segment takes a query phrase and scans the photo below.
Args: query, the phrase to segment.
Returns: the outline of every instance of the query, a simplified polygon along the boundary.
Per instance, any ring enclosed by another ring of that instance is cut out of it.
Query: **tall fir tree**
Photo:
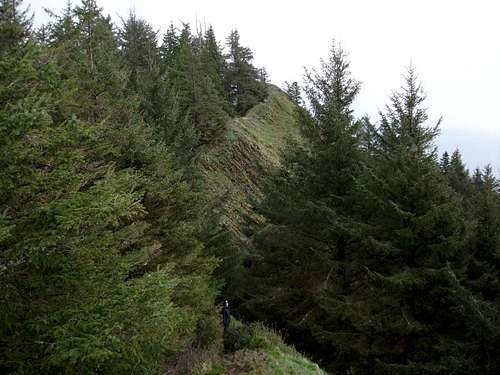
[[[450,160],[448,152],[445,151],[442,156],[439,162],[439,166],[441,171],[444,175],[447,175],[449,171],[450,167]]]
[[[215,142],[222,131],[228,118],[227,114],[224,110],[224,99],[220,95],[210,75],[205,72],[202,67],[200,53],[200,40],[194,38],[191,33],[190,26],[186,23],[179,37],[179,49],[173,66],[168,71],[168,75],[169,81],[178,99],[180,113],[188,117],[194,129],[197,139],[193,143],[193,150],[204,144]]]
[[[358,196],[356,209],[363,218],[365,233],[359,247],[356,261],[364,272],[360,273],[351,297],[355,308],[350,315],[351,346],[358,355],[356,367],[364,373],[441,373],[445,371],[495,373],[488,358],[495,355],[495,349],[489,345],[498,338],[498,329],[494,324],[494,317],[488,306],[476,298],[460,281],[464,263],[464,245],[467,225],[459,199],[448,187],[446,181],[438,169],[433,142],[438,133],[438,126],[426,126],[427,115],[421,104],[425,98],[413,72],[410,67],[403,89],[391,96],[391,104],[381,116],[381,124],[372,132],[378,139],[371,151],[371,158],[358,181]]]
[[[228,114],[233,115],[234,110],[230,104],[228,94],[225,88],[224,79],[225,79],[224,74],[226,70],[226,62],[223,55],[222,50],[215,36],[215,33],[212,26],[209,26],[204,35],[198,37],[201,44],[200,53],[200,57],[202,69],[210,78],[214,86],[223,102],[223,108]]]
[[[493,303],[500,308],[500,206],[499,183],[497,179],[493,174],[491,166],[488,165],[482,170],[477,169],[474,175],[474,193],[471,200],[471,204],[474,220],[474,232],[467,258],[468,263],[467,272],[467,281],[473,290],[479,293],[481,297]]]
[[[157,34],[147,22],[141,19],[137,18],[135,12],[131,11],[127,19],[122,20],[123,25],[119,31],[119,41],[120,51],[126,67],[129,72],[129,81],[128,85],[133,89],[139,89],[140,86],[146,87],[150,86],[150,82],[157,79],[157,72],[159,65],[159,53],[157,45]]]
[[[448,181],[453,190],[457,192],[464,200],[469,200],[471,196],[472,192],[472,187],[469,172],[466,168],[460,152],[457,148],[453,153],[449,161],[449,166],[447,171],[447,175]]]
[[[33,17],[29,15],[29,9],[24,8],[23,1],[21,0],[0,0],[0,23],[1,27],[0,42],[0,53],[7,51],[8,49],[27,41],[31,30]]]
[[[172,22],[168,28],[163,38],[162,43],[160,47],[160,53],[163,71],[171,68],[175,62],[176,58],[179,48],[179,36],[177,31]]]
[[[302,106],[303,104],[301,96],[301,89],[299,85],[295,80],[294,82],[290,83],[289,82],[285,82],[284,90],[292,102],[299,106]]]
[[[74,114],[79,118],[95,122],[111,116],[124,120],[129,115],[127,110],[135,106],[125,105],[125,91],[126,80],[120,69],[119,51],[110,17],[105,17],[94,0],[83,0],[79,6],[73,7],[70,2],[60,16],[54,15],[55,20],[50,24],[49,44],[62,74],[62,79],[66,86],[61,94],[60,105],[67,111],[63,116]]]
[[[225,81],[226,89],[229,93],[229,98],[237,113],[243,115],[251,108],[257,104],[265,98],[267,94],[266,86],[262,82],[259,77],[258,70],[252,65],[253,56],[252,52],[249,48],[241,46],[240,41],[240,36],[237,30],[233,30],[227,38],[227,44],[228,52],[226,56],[227,62],[225,77]]]
[[[305,92],[311,108],[310,112],[302,109],[301,121],[310,142],[308,147],[291,149],[287,155],[284,165],[272,182],[261,207],[268,224],[255,238],[256,254],[252,259],[251,275],[255,278],[253,285],[258,285],[257,290],[248,291],[249,299],[245,304],[255,317],[271,322],[286,330],[290,338],[300,349],[312,352],[333,368],[333,363],[337,363],[338,369],[345,365],[346,352],[336,339],[335,332],[344,326],[346,313],[349,309],[347,293],[352,282],[349,267],[358,230],[356,220],[348,215],[352,204],[352,191],[361,161],[359,138],[360,123],[354,119],[351,106],[359,89],[359,83],[350,76],[348,57],[342,49],[333,43],[328,60],[322,62],[320,71],[306,74]]]

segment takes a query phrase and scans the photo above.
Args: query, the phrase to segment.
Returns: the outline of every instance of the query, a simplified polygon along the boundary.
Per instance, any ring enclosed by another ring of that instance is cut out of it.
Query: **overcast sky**
[[[500,172],[500,20],[500,3],[494,0],[422,0],[418,1],[394,0],[321,1],[317,0],[192,0],[170,1],[136,0],[99,0],[99,5],[119,23],[118,15],[125,16],[132,7],[138,16],[145,19],[162,33],[172,20],[179,25],[179,21],[213,25],[221,42],[233,27],[240,31],[242,44],[249,46],[254,53],[256,65],[265,66],[272,82],[280,86],[285,81],[301,81],[304,67],[317,66],[320,57],[326,57],[332,39],[337,40],[350,55],[353,75],[362,82],[362,89],[355,106],[358,115],[368,114],[372,120],[378,120],[378,111],[384,107],[391,92],[402,84],[402,76],[411,61],[417,70],[428,98],[426,103],[432,121],[442,117],[441,135],[437,143],[441,152],[445,150],[452,151],[458,147],[470,169],[490,163]],[[35,13],[36,25],[48,20],[42,9],[58,10],[64,7],[67,0],[24,0]]]

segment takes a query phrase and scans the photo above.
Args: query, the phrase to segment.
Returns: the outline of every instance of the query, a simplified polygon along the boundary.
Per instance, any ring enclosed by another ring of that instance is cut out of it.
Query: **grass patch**
[[[238,325],[229,330],[226,334],[226,349],[233,350],[231,358],[231,364],[227,367],[236,371],[235,373],[258,375],[286,375],[290,374],[305,375],[326,375],[326,373],[316,364],[306,358],[292,347],[285,344],[280,334],[273,330],[266,327],[260,323],[253,323],[248,325]]]

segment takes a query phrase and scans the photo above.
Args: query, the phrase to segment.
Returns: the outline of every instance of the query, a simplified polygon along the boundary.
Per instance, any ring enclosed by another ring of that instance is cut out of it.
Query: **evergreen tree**
[[[482,186],[482,173],[480,168],[476,168],[474,171],[473,175],[471,180],[472,184],[476,190],[479,190]]]
[[[265,67],[262,67],[257,69],[258,80],[260,81],[263,86],[267,85],[269,82],[269,75]]]
[[[167,70],[171,68],[174,64],[176,59],[179,48],[179,37],[173,23],[171,23],[165,34],[163,38],[162,44],[160,48],[160,53],[163,70]]]
[[[160,51],[157,45],[157,34],[147,22],[137,18],[134,12],[130,12],[129,16],[126,20],[122,20],[123,24],[119,32],[119,44],[125,70],[128,76],[127,89],[129,96],[133,96],[139,104],[138,109],[146,122],[156,130],[163,141],[179,155],[181,150],[176,148],[173,135],[181,126],[185,126],[177,107],[178,105],[175,94],[169,83],[167,73],[162,73]]]
[[[80,118],[94,122],[111,116],[124,120],[128,115],[127,111],[132,109],[136,105],[130,105],[130,101],[125,101],[124,92],[126,82],[120,70],[120,64],[118,44],[114,34],[111,19],[103,16],[102,9],[97,6],[95,0],[83,0],[80,6],[74,7],[69,3],[61,16],[55,16],[55,20],[50,25],[49,45],[54,53],[65,87],[61,94],[61,107],[67,111],[63,116],[74,114]]]
[[[214,142],[220,134],[227,120],[228,116],[224,109],[224,100],[219,94],[214,83],[209,75],[203,70],[201,62],[199,45],[198,40],[194,40],[190,30],[190,26],[186,24],[183,29],[179,38],[179,48],[174,65],[168,72],[169,81],[178,99],[180,113],[188,117],[194,129],[197,139],[192,148],[196,148],[203,144]]]
[[[444,152],[440,161],[439,164],[440,169],[443,174],[446,175],[448,174],[450,167],[450,160],[448,152]]]
[[[123,25],[119,33],[119,44],[125,65],[130,72],[129,83],[130,87],[137,90],[138,87],[146,87],[150,86],[150,82],[156,80],[157,76],[156,72],[158,67],[159,55],[157,45],[157,34],[149,24],[143,20],[137,18],[134,12],[131,11],[128,18],[122,21]],[[143,89],[138,92],[142,93]]]
[[[474,184],[475,190],[472,199],[473,214],[475,221],[475,225],[473,238],[468,256],[467,279],[472,289],[479,293],[486,300],[495,302],[496,306],[500,307],[500,206],[499,185],[498,181],[493,174],[491,166],[487,165],[482,171],[478,169],[474,175]]]
[[[297,105],[303,105],[303,102],[301,96],[301,89],[298,83],[296,81],[291,83],[285,81],[285,85],[284,90],[292,102],[293,102]]]
[[[253,55],[250,49],[240,45],[240,37],[237,30],[233,30],[227,39],[228,54],[226,55],[227,65],[225,76],[226,89],[229,93],[229,98],[237,113],[244,115],[247,111],[265,98],[267,94],[266,86],[261,81],[258,70],[252,65]]]
[[[411,68],[404,89],[391,97],[391,104],[381,116],[381,124],[373,133],[379,138],[372,151],[372,157],[365,170],[358,180],[357,210],[363,215],[365,232],[356,259],[362,270],[357,279],[358,289],[352,292],[351,300],[356,308],[350,312],[350,345],[359,356],[354,363],[367,373],[405,372],[410,373],[441,373],[445,371],[495,373],[487,358],[495,354],[495,349],[489,345],[499,337],[491,310],[460,283],[459,278],[462,267],[466,224],[460,203],[450,190],[437,167],[433,142],[438,132],[438,126],[426,126],[427,115],[421,104],[425,98]]]
[[[159,373],[166,359],[187,347],[208,345],[216,336],[216,317],[213,310],[215,292],[210,275],[216,264],[215,259],[204,255],[202,230],[209,216],[204,195],[193,191],[191,183],[180,169],[175,167],[172,154],[138,115],[136,100],[126,95],[116,47],[116,41],[109,19],[105,19],[92,1],[84,1],[81,7],[71,8],[50,25],[49,52],[42,46],[22,39],[3,50],[0,63],[0,169],[0,284],[0,371],[8,373]],[[96,99],[93,95],[96,89],[102,90]]]
[[[228,94],[225,89],[224,78],[224,73],[226,70],[226,63],[223,56],[222,51],[216,38],[212,26],[210,26],[203,37],[199,36],[199,38],[201,45],[200,57],[202,70],[209,76],[214,86],[218,93],[218,95],[223,101],[223,108],[228,114],[232,115],[234,111],[229,102]]]
[[[6,51],[10,48],[26,41],[30,34],[32,23],[32,16],[29,16],[29,9],[23,9],[23,0],[0,0],[0,54]]]
[[[60,49],[64,48],[69,49],[68,45],[72,39],[76,37],[76,24],[74,14],[74,8],[70,0],[68,1],[65,8],[62,11],[60,15],[48,10],[46,10],[52,21],[47,24],[47,37],[48,41],[47,45],[54,48],[58,47]]]
[[[447,172],[448,181],[453,190],[460,194],[461,197],[466,200],[470,199],[472,192],[472,187],[470,179],[469,172],[466,168],[462,160],[461,154],[457,148],[452,154],[449,164],[448,173]]]
[[[266,195],[261,208],[269,224],[256,236],[255,243],[257,255],[252,261],[251,275],[257,279],[251,285],[258,285],[258,289],[247,292],[253,296],[245,305],[255,317],[274,323],[286,330],[293,341],[300,349],[312,352],[328,364],[337,363],[340,369],[345,362],[346,351],[336,340],[335,332],[345,325],[345,313],[349,308],[346,294],[350,286],[349,263],[352,259],[353,245],[358,232],[356,220],[348,215],[353,203],[351,195],[361,160],[359,145],[360,123],[353,118],[351,106],[359,89],[359,83],[350,77],[348,57],[342,49],[332,44],[330,59],[322,63],[320,72],[313,72],[305,76],[307,100],[311,103],[311,113],[303,111],[302,126],[309,130],[310,147],[293,149],[288,153],[283,167],[273,181]]]

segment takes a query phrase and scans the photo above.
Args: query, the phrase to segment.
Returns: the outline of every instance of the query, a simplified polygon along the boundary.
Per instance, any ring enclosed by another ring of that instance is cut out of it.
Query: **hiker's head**
[[[229,304],[227,300],[225,300],[224,305],[225,307],[229,307]]]

